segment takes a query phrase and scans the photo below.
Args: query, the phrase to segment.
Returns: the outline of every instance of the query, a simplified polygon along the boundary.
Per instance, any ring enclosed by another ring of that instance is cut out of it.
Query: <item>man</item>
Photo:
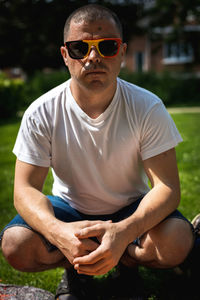
[[[66,21],[64,32],[64,45],[60,50],[71,75],[71,79],[47,93],[34,102],[25,113],[14,149],[17,158],[15,175],[14,202],[19,215],[2,232],[2,250],[5,257],[14,268],[23,271],[41,271],[61,266],[66,269],[62,284],[56,297],[63,294],[59,299],[77,299],[77,295],[71,287],[72,277],[79,278],[80,273],[89,276],[104,274],[120,263],[128,267],[141,265],[158,268],[166,268],[178,265],[185,259],[193,245],[194,239],[190,223],[176,210],[180,200],[180,187],[174,147],[181,142],[181,138],[173,122],[159,98],[147,91],[117,78],[126,49],[126,44],[122,42],[122,32],[120,23],[115,14],[102,6],[88,5],[78,9]],[[52,169],[54,180],[52,196],[47,197],[41,192],[50,166]],[[148,178],[153,188],[148,189]]]

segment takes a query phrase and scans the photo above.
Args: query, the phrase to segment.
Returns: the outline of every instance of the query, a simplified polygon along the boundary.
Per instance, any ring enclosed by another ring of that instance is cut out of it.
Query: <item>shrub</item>
[[[67,80],[70,76],[68,70],[63,70],[65,71],[54,71],[44,72],[38,71],[32,76],[27,80],[26,87],[26,96],[27,94],[26,102],[26,106],[27,106],[34,100],[51,89],[62,83]]]
[[[13,79],[7,78],[5,74],[0,73],[0,118],[2,119],[14,117],[17,115],[19,111],[23,111],[37,98],[49,90],[66,81],[69,77],[69,73],[66,71],[54,71],[46,73],[38,71],[31,77],[25,81],[21,79]]]
[[[24,91],[24,81],[20,79],[10,79],[6,78],[3,74],[0,77],[0,118],[3,119],[11,117],[15,117],[18,111],[21,110],[24,105],[25,96]]]
[[[122,70],[120,74],[121,78],[147,89],[159,96],[165,104],[167,106],[189,106],[200,105],[200,89],[199,78],[193,77],[188,78],[182,74],[174,74],[167,72],[160,73],[158,74],[154,72],[138,73],[131,73],[126,70]]]
[[[34,100],[46,92],[67,80],[70,76],[67,70],[62,71],[40,72],[39,71],[25,81],[18,79],[7,79],[4,74],[0,73],[0,117],[3,119],[16,116],[17,113],[26,109],[30,104]],[[131,73],[123,69],[120,74],[121,78],[147,89],[159,96],[162,99],[166,106],[183,106],[200,105],[200,86],[198,78],[186,78],[180,74],[176,76],[166,72],[164,73],[158,74],[154,72],[138,73]]]

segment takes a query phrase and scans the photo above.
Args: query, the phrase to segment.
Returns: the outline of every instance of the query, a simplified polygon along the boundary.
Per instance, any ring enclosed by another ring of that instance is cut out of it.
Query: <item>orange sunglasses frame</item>
[[[72,42],[76,42],[81,41],[87,43],[89,47],[88,46],[88,51],[85,56],[83,56],[82,58],[78,58],[76,59],[81,59],[86,58],[89,54],[91,50],[91,47],[94,46],[97,50],[100,56],[104,58],[110,58],[114,57],[119,53],[120,45],[122,44],[122,40],[119,38],[100,38],[102,39],[85,40],[81,40],[65,42],[65,47],[68,49],[67,43]],[[118,47],[117,51],[114,55],[110,56],[106,56],[101,53],[99,48],[99,44],[101,41],[105,41],[108,40],[113,40],[117,42]],[[77,58],[72,58],[75,59]]]

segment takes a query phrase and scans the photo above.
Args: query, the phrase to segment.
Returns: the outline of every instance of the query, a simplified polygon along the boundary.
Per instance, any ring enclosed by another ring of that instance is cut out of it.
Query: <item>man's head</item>
[[[96,4],[90,4],[79,8],[74,11],[67,19],[64,28],[64,42],[66,42],[70,28],[71,21],[76,22],[74,23],[79,23],[83,21],[87,21],[89,23],[105,19],[112,19],[114,22],[119,33],[121,39],[123,39],[123,33],[122,26],[119,19],[115,13],[107,8]]]
[[[65,24],[64,31],[64,47],[61,47],[61,51],[64,61],[70,72],[72,79],[72,84],[78,88],[86,88],[86,90],[103,90],[111,88],[116,85],[116,79],[119,73],[122,60],[127,45],[122,43],[122,28],[117,16],[113,12],[102,6],[90,4],[82,7],[78,9],[69,16]]]

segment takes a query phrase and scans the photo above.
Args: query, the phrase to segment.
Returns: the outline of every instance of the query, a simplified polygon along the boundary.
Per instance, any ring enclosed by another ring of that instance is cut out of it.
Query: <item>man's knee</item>
[[[69,267],[69,263],[62,253],[58,250],[49,253],[46,248],[39,235],[36,233],[26,228],[22,227],[14,227],[7,229],[4,233],[2,241],[2,251],[5,258],[12,267],[20,271],[27,272],[37,272],[63,266],[64,267]]]
[[[2,240],[2,244],[1,246],[3,255],[10,265],[14,268],[21,271],[27,271],[27,266],[29,254],[31,248],[27,249],[27,243],[30,238],[28,238],[29,234],[31,236],[32,232],[28,229],[21,227],[11,227],[5,231]]]
[[[155,248],[155,260],[157,260],[158,266],[161,268],[168,268],[176,266],[183,262],[189,253],[192,248],[194,241],[194,236],[190,224],[183,220],[175,218],[171,218],[164,221],[149,233]]]
[[[176,266],[183,262],[189,253],[193,245],[194,241],[194,237],[191,229],[190,224],[180,219],[174,219],[176,218],[164,221],[152,229],[141,238],[141,246],[129,245],[128,250],[129,255],[135,259],[139,264],[155,268],[168,268]]]

